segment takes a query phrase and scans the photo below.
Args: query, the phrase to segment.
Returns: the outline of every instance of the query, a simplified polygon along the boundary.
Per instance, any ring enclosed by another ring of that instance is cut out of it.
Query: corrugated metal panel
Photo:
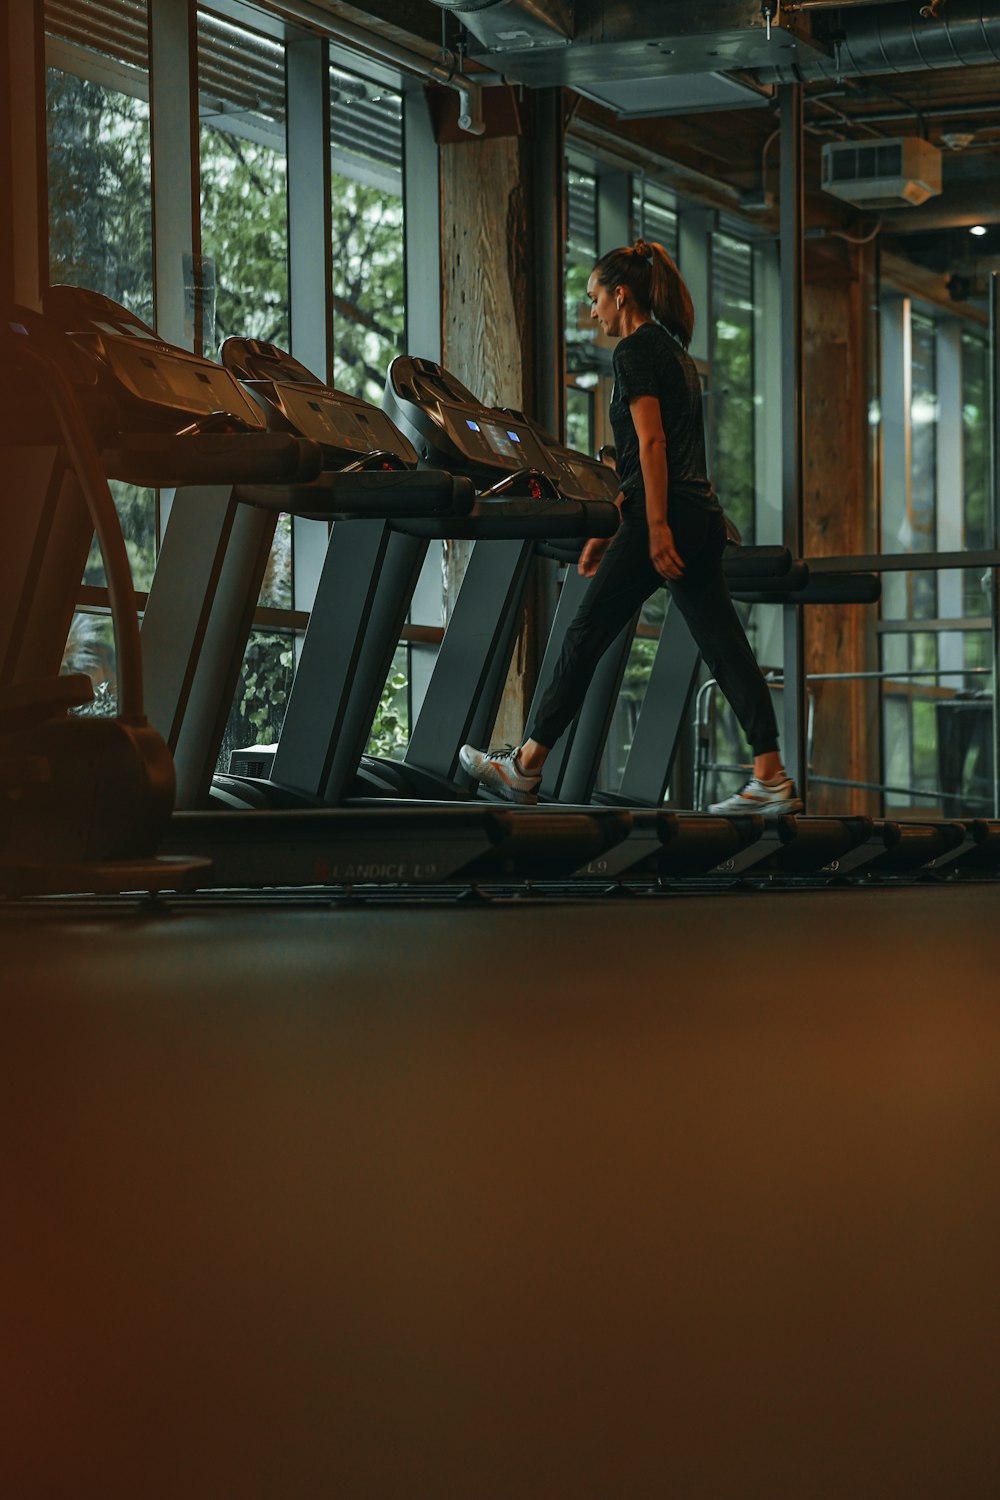
[[[147,0],[89,0],[84,7],[72,0],[45,0],[45,27],[49,33],[137,68],[149,70]]]
[[[231,110],[260,115],[271,121],[284,123],[286,111],[284,49],[282,44],[241,28],[201,11],[198,16],[198,65],[200,94]]]
[[[568,175],[568,248],[571,258],[597,258],[597,219],[596,176],[572,169]]]
[[[286,114],[284,47],[279,43],[201,10],[198,17],[198,52],[199,86],[203,114],[241,113],[283,126]],[[400,172],[402,164],[402,102],[397,92],[331,67],[331,137],[340,149]],[[75,0],[46,0],[45,15],[47,31],[67,41],[148,73],[148,24],[146,0],[91,0],[83,7]]]
[[[716,308],[743,304],[743,311],[752,300],[753,281],[752,270],[752,252],[750,246],[725,234],[718,233],[713,236],[712,265],[713,292]]]
[[[678,235],[677,215],[673,208],[660,202],[653,196],[640,190],[635,193],[633,201],[633,219],[635,235],[644,237],[647,241],[661,243],[671,257],[676,258]]]
[[[399,171],[402,167],[403,141],[401,96],[391,90],[336,68],[330,69],[331,106],[331,139],[340,148]]]

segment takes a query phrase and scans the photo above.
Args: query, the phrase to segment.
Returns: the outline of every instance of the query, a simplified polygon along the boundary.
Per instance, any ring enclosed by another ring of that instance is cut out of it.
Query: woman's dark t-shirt
[[[680,496],[704,509],[719,510],[719,505],[707,474],[700,381],[693,360],[665,328],[651,321],[620,341],[613,354],[614,387],[609,410],[617,451],[617,468],[626,505],[632,510],[632,501],[644,506],[644,486],[640,463],[638,438],[629,408],[630,402],[641,396],[655,396],[659,401],[667,453],[668,501]]]

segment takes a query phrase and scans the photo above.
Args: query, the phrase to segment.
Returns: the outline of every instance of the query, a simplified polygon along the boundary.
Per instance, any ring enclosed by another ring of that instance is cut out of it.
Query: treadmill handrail
[[[560,490],[553,480],[542,471],[532,467],[526,467],[505,475],[489,487],[479,492],[477,500],[488,500],[506,498],[515,487],[527,492],[525,498],[536,500],[549,499],[558,500],[562,498]]]
[[[71,385],[53,357],[23,341],[13,330],[6,335],[16,358],[35,368],[29,373],[37,378],[53,407],[70,463],[74,469],[92,521],[104,563],[115,642],[117,665],[119,719],[134,724],[144,723],[143,674],[137,610],[130,563],[118,515],[96,445],[77,402]]]

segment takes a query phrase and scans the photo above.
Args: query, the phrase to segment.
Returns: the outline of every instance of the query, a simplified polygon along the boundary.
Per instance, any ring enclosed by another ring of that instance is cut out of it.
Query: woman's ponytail
[[[689,346],[694,332],[695,316],[692,299],[685,283],[675,263],[660,243],[654,243],[651,247],[650,310],[655,318],[675,336],[686,350]]]

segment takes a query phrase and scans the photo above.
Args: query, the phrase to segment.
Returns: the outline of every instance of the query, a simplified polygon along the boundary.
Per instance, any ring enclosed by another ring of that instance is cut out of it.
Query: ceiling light
[[[971,227],[969,232],[973,235],[980,237],[985,236],[988,232],[986,227],[982,225],[977,225]]]

